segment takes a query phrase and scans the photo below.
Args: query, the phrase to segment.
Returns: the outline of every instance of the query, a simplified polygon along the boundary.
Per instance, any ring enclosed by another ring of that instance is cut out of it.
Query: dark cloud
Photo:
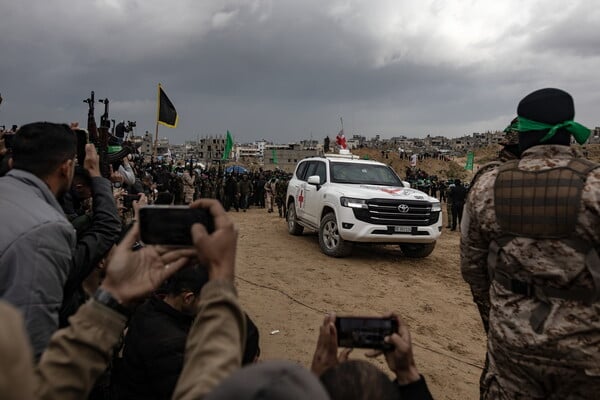
[[[173,2],[173,15],[169,16],[164,2],[105,0],[84,6],[82,2],[62,0],[51,4],[27,1],[0,4],[5,23],[0,26],[2,92],[5,102],[0,109],[1,124],[22,123],[37,119],[85,121],[86,105],[81,101],[94,89],[98,97],[110,97],[113,119],[137,120],[140,130],[154,130],[156,86],[160,81],[180,113],[180,128],[160,131],[177,142],[200,135],[232,131],[238,140],[270,139],[283,142],[311,136],[334,135],[339,129],[339,116],[343,116],[349,133],[422,136],[430,133],[457,136],[478,130],[501,129],[525,93],[545,85],[572,87],[585,103],[594,99],[597,88],[589,84],[594,72],[582,73],[583,67],[564,67],[598,43],[597,35],[580,35],[575,28],[565,35],[563,30],[583,15],[578,8],[557,25],[538,30],[528,30],[526,23],[498,28],[498,34],[489,38],[467,38],[460,47],[424,15],[418,15],[426,26],[408,29],[385,21],[385,13],[370,15],[373,10],[348,2],[332,2],[331,7],[316,1],[297,2],[285,1]],[[422,9],[436,18],[444,18],[448,5],[433,2]],[[400,21],[411,21],[411,8],[397,13]],[[599,18],[589,13],[583,25],[591,28]],[[561,65],[546,62],[555,57],[563,57]],[[393,11],[399,7],[385,2],[381,5]],[[588,115],[585,105],[579,115]]]

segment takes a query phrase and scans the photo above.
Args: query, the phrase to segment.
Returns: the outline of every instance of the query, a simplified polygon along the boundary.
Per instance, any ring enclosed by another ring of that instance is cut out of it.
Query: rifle
[[[110,165],[108,157],[108,148],[110,133],[109,131],[111,123],[110,122],[108,113],[109,109],[109,98],[101,99],[100,98],[99,102],[104,104],[104,112],[100,118],[100,127],[98,130],[98,142],[97,149],[99,157],[101,174],[106,178],[110,178]]]
[[[94,113],[95,94],[94,91],[91,91],[91,96],[83,101],[88,104],[88,117],[87,126],[89,137],[90,142],[95,145],[98,146],[98,133]]]

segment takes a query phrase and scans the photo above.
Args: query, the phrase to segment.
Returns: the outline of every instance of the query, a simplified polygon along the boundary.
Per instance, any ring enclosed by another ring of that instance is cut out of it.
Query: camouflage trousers
[[[286,216],[286,210],[285,197],[283,196],[276,196],[275,198],[275,202],[277,206],[279,215],[279,217],[283,217],[282,218]]]
[[[446,203],[447,219],[447,228],[451,228],[452,220],[453,220],[452,211],[452,204],[450,203]]]
[[[523,400],[527,399],[572,400],[595,399],[600,395],[600,370],[593,371],[569,367],[549,365],[542,362],[527,361],[514,357],[508,357],[502,354],[488,353],[489,368],[482,382],[482,399],[489,400]]]

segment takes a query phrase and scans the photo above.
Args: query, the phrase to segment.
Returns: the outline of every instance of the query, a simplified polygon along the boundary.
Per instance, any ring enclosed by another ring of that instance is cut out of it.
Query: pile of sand
[[[451,179],[458,178],[464,181],[469,181],[480,166],[495,160],[502,146],[494,145],[483,148],[474,151],[474,171],[468,171],[464,169],[466,162],[466,156],[460,157],[451,157],[449,161],[437,159],[429,158],[418,160],[416,167],[424,171],[429,175],[434,175],[441,179]],[[394,152],[386,153],[388,158],[381,155],[381,150],[373,149],[353,149],[352,153],[362,157],[366,156],[370,159],[382,162],[388,164],[398,173],[401,178],[405,178],[406,167],[410,164],[408,159],[401,159],[398,153]],[[600,144],[592,144],[582,148],[577,146],[580,150],[586,154],[588,159],[600,163]]]

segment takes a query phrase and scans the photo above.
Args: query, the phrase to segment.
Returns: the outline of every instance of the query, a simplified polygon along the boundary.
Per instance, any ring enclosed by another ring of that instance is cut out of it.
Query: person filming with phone
[[[192,227],[193,247],[169,247],[151,244],[135,252],[132,248],[140,237],[139,224],[135,224],[116,248],[108,263],[104,280],[92,299],[82,306],[70,320],[70,326],[54,333],[34,372],[31,347],[24,332],[22,317],[14,307],[4,302],[0,302],[0,318],[3,322],[0,326],[0,366],[3,378],[0,382],[0,391],[6,398],[25,399],[43,398],[54,399],[79,399],[87,397],[95,381],[106,367],[125,327],[132,306],[156,289],[163,281],[188,264],[191,259],[197,259],[207,267],[209,281],[204,285],[198,307],[199,311],[190,331],[185,352],[186,358],[173,398],[202,398],[223,379],[241,366],[246,330],[246,318],[238,302],[234,284],[237,230],[219,203],[214,200],[198,200],[191,207],[206,209],[214,222],[214,230],[210,235],[203,226],[196,224]]]
[[[407,325],[398,315],[391,313],[380,318],[337,317],[333,314],[326,315],[320,328],[318,340],[311,367],[312,372],[318,376],[328,392],[332,400],[342,399],[346,400],[359,399],[380,399],[429,400],[433,398],[429,391],[424,377],[419,373],[413,356],[411,336]],[[349,356],[354,347],[370,349],[365,355],[372,358],[384,355],[388,366],[397,379],[392,382],[381,370],[370,363],[360,360],[349,360]],[[338,346],[342,344],[349,345],[338,354]]]

